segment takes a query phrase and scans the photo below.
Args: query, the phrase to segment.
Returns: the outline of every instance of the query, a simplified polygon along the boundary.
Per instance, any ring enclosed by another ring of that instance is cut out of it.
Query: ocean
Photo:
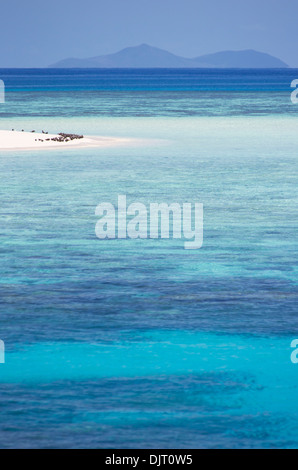
[[[6,103],[0,105],[0,129],[48,131],[137,138],[139,144],[120,147],[0,152],[1,200],[0,260],[0,339],[5,342],[5,364],[0,364],[0,448],[158,448],[169,449],[220,448],[298,448],[298,365],[291,363],[291,342],[298,337],[297,294],[297,106],[291,102],[291,82],[298,77],[298,70],[1,70],[0,77],[6,84]],[[99,240],[95,234],[95,207],[102,202],[117,204],[118,195],[126,195],[128,202],[204,203],[204,244],[200,250],[185,250],[181,239],[142,240]]]

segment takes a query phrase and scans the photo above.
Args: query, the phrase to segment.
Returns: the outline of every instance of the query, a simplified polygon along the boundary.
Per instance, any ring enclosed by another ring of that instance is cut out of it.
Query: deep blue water
[[[170,71],[0,70],[0,78],[6,83],[6,103],[0,106],[0,129],[44,130],[140,138],[138,145],[113,148],[14,152],[0,152],[1,199],[0,262],[0,337],[6,344],[6,364],[0,364],[0,447],[167,448],[298,448],[298,366],[291,364],[291,341],[298,336],[297,301],[297,107],[290,102],[291,81],[298,77],[298,70],[245,71],[188,70]],[[202,202],[204,206],[204,245],[200,251],[185,251],[181,240],[98,240],[95,236],[95,208],[101,201],[116,203],[118,194],[126,194],[129,202]]]
[[[237,69],[114,69],[1,69],[1,79],[4,80],[9,91],[111,91],[234,91],[255,92],[259,91],[276,92],[283,92],[288,90],[292,80],[297,78],[298,69],[253,69],[247,70]]]

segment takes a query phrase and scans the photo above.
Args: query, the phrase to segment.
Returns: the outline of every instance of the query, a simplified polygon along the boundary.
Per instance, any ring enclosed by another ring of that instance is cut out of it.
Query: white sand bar
[[[101,147],[109,147],[125,145],[133,143],[135,139],[131,139],[111,137],[99,137],[93,136],[61,142],[50,140],[45,140],[48,139],[59,138],[59,135],[30,132],[24,132],[0,130],[0,150],[31,150],[36,149],[36,150],[56,148],[68,148]]]

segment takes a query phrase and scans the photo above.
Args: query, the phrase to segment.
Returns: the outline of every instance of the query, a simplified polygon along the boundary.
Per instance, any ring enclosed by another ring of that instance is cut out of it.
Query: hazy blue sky
[[[275,55],[292,66],[298,67],[297,41],[298,37],[298,0],[83,0],[52,0],[48,2],[37,0],[2,0],[0,8],[1,16],[0,37],[1,41],[0,54],[0,67],[24,67],[45,66],[67,57],[89,57],[114,52],[125,47],[145,43],[166,49],[174,53],[188,57],[230,49],[236,50],[252,48]]]

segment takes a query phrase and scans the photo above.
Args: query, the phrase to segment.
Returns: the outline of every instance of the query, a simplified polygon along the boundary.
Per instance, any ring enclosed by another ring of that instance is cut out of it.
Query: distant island
[[[85,59],[69,58],[58,62],[50,66],[50,68],[288,68],[287,64],[279,59],[268,54],[259,52],[254,50],[232,51],[225,51],[201,56],[194,58],[184,58],[158,48],[144,44],[139,46],[126,48],[114,54],[104,55]]]

